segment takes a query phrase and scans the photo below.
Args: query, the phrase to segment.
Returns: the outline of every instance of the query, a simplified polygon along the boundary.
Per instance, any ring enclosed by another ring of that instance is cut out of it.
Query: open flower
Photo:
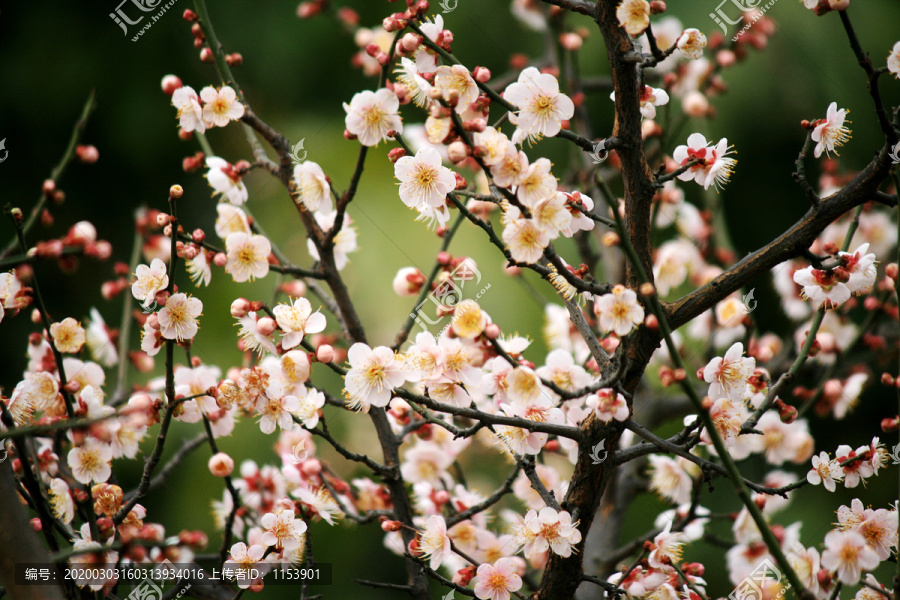
[[[156,293],[163,290],[168,286],[168,279],[166,265],[161,259],[155,257],[149,266],[142,264],[137,266],[135,274],[136,279],[132,286],[132,294],[137,300],[141,301],[144,308],[148,308],[155,300]]]
[[[390,348],[383,346],[372,348],[362,343],[355,343],[349,348],[348,357],[351,367],[345,376],[345,394],[351,406],[358,407],[364,412],[368,412],[370,406],[382,407],[387,405],[391,397],[391,391],[402,384],[405,379],[402,369],[402,363]]]
[[[439,515],[432,515],[427,520],[424,530],[419,534],[418,545],[420,551],[425,555],[430,557],[429,565],[431,569],[438,569],[444,561],[451,554],[450,537],[448,536],[446,523],[443,517]]]
[[[501,235],[508,248],[513,259],[520,262],[533,263],[537,262],[543,254],[543,250],[550,244],[550,237],[548,232],[532,219],[522,217],[521,212],[517,207],[511,206],[506,211],[503,219],[505,227]]]
[[[217,90],[210,85],[201,90],[200,97],[204,102],[202,117],[207,127],[225,127],[230,121],[240,119],[244,114],[245,110],[243,105],[237,99],[235,90],[229,86],[223,86]]]
[[[503,94],[504,99],[520,109],[517,113],[510,113],[510,121],[518,126],[511,141],[517,144],[526,139],[533,141],[545,136],[552,137],[558,134],[562,127],[562,121],[570,119],[574,113],[574,104],[568,96],[560,92],[558,80],[552,74],[542,74],[536,67],[529,67],[522,71],[517,81],[507,87]]]
[[[260,235],[237,232],[230,234],[226,240],[227,261],[225,267],[225,272],[230,274],[237,283],[264,277],[268,274],[269,268],[268,258],[271,251],[271,245],[268,239]]]
[[[330,196],[331,190],[330,185],[322,169],[316,162],[306,161],[295,166],[293,173],[294,181],[298,189],[299,199],[305,207],[312,211],[327,214],[335,211]]]
[[[268,546],[273,546],[277,549],[291,550],[300,546],[308,525],[301,519],[296,518],[293,510],[287,509],[274,513],[266,513],[261,519],[260,524],[263,528],[262,543]]]
[[[708,145],[706,138],[702,134],[694,133],[688,137],[687,144],[678,146],[673,153],[673,158],[679,165],[684,166],[693,161],[698,161],[684,172],[678,175],[678,179],[685,181],[693,180],[707,190],[712,184],[718,189],[729,181],[733,169],[737,161],[727,155],[731,153],[726,138],[722,138],[716,145]]]
[[[195,336],[198,330],[197,317],[202,313],[202,303],[199,299],[188,296],[182,293],[172,295],[167,301],[165,306],[158,312],[158,321],[162,337],[179,342],[190,340]]]
[[[816,308],[824,304],[828,308],[833,308],[850,299],[852,292],[845,282],[849,280],[848,274],[840,270],[826,270],[816,269],[811,266],[794,272],[793,281],[803,287],[802,294],[813,302]]]
[[[523,585],[521,577],[517,574],[515,561],[511,558],[500,558],[492,565],[487,563],[479,565],[474,581],[474,592],[476,597],[483,600],[510,600],[510,592],[518,591]]]
[[[439,90],[445,100],[450,100],[451,96],[458,94],[458,102],[454,110],[461,115],[468,109],[469,105],[477,100],[479,93],[478,86],[465,66],[459,64],[450,66],[441,66],[437,68],[434,81],[434,87]]]
[[[755,359],[751,357],[743,357],[743,343],[734,343],[723,357],[714,357],[703,370],[704,381],[711,384],[708,393],[709,397],[714,399],[727,398],[733,401],[739,402],[749,397],[751,392],[748,382],[755,369]]]
[[[241,176],[232,164],[219,157],[211,156],[206,159],[206,165],[209,169],[206,176],[208,182],[215,192],[221,195],[230,203],[236,205],[242,205],[248,198],[248,191],[242,180]]]
[[[442,165],[440,154],[433,147],[424,147],[419,149],[415,156],[403,156],[396,162],[394,168],[395,176],[400,182],[399,197],[409,208],[415,208],[422,204],[438,207],[442,206],[448,193],[456,187],[456,179],[452,171]]]
[[[248,577],[251,569],[257,568],[256,564],[263,560],[266,551],[265,547],[259,544],[255,544],[248,547],[244,542],[238,542],[231,547],[229,554],[229,559],[224,564],[224,568],[230,569],[234,573],[238,574],[236,582],[239,588],[244,589],[249,588],[252,582]]]
[[[73,448],[69,451],[67,459],[69,467],[75,480],[86,485],[92,482],[101,483],[107,481],[111,474],[112,451],[108,445],[93,438],[87,438],[81,445]]]
[[[900,42],[897,42],[893,47],[887,59],[887,66],[889,71],[895,75],[895,77],[900,78]]]
[[[825,119],[820,119],[815,122],[815,127],[811,135],[812,140],[817,143],[813,154],[818,159],[824,151],[828,156],[832,152],[838,155],[835,148],[842,146],[850,139],[851,131],[845,126],[846,116],[849,111],[845,109],[838,110],[836,102],[832,102],[828,107]]]
[[[635,326],[641,323],[644,318],[644,310],[637,301],[637,296],[635,292],[618,283],[610,293],[599,296],[594,305],[594,312],[599,320],[599,326],[603,331],[612,332],[621,337],[629,334]]]
[[[299,345],[307,333],[318,333],[324,330],[326,325],[326,317],[319,312],[312,313],[311,305],[306,298],[301,297],[294,300],[292,304],[279,304],[273,308],[277,323],[282,330],[282,346],[286,351]]]
[[[823,451],[817,456],[812,456],[812,468],[807,475],[807,481],[815,486],[822,483],[828,491],[834,492],[836,488],[835,482],[843,479],[843,470],[838,461],[829,458],[827,453]]]
[[[625,398],[620,394],[609,388],[605,388],[589,396],[585,402],[586,406],[593,409],[598,418],[603,422],[608,423],[614,419],[620,422],[625,421],[629,415],[629,410]]]
[[[70,316],[62,321],[51,324],[50,331],[56,349],[63,353],[79,353],[86,341],[86,334],[84,329],[78,321]]]
[[[703,51],[707,45],[707,39],[705,35],[697,29],[694,28],[684,29],[684,31],[677,41],[676,45],[679,52],[685,57],[689,59],[696,60],[702,57]]]
[[[616,16],[620,24],[630,36],[635,37],[640,35],[646,30],[650,23],[650,4],[645,0],[623,0],[616,9]]]
[[[851,531],[831,531],[824,538],[826,548],[821,555],[821,566],[835,572],[838,580],[847,585],[854,585],[859,581],[862,571],[869,571],[878,567],[880,561],[875,551],[867,545],[865,538],[858,533]]]
[[[206,129],[206,124],[203,119],[203,111],[200,104],[198,95],[195,90],[188,86],[182,86],[174,91],[171,100],[172,105],[176,108],[179,121],[179,126],[186,132],[196,131],[202,134]]]
[[[347,114],[345,120],[345,126],[350,133],[358,137],[361,144],[365,146],[374,146],[387,138],[387,133],[392,130],[402,134],[403,125],[398,112],[399,100],[394,92],[385,88],[380,88],[377,92],[363,91],[354,95],[349,105],[344,102],[344,108]]]
[[[582,537],[576,523],[572,523],[570,514],[566,511],[557,511],[551,507],[544,507],[539,511],[529,510],[516,534],[520,542],[524,543],[524,553],[527,558],[534,558],[549,550],[558,555],[564,557],[570,556],[574,546],[580,542]]]

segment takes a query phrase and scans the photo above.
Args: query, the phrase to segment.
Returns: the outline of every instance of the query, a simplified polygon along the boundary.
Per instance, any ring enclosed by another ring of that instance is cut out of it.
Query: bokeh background
[[[133,213],[142,206],[164,210],[169,186],[178,182],[187,190],[179,208],[182,223],[212,232],[215,201],[201,173],[184,174],[180,160],[200,150],[196,142],[178,140],[174,110],[160,88],[160,79],[171,72],[196,89],[218,84],[213,66],[201,63],[181,11],[194,6],[191,0],[180,0],[135,43],[110,20],[116,0],[82,3],[49,0],[0,4],[0,134],[10,154],[0,166],[0,198],[27,211],[36,202],[42,182],[63,153],[72,126],[92,89],[99,104],[82,140],[99,148],[100,161],[93,165],[72,164],[60,183],[66,202],[52,209],[55,225],[33,230],[29,242],[61,236],[72,222],[88,219],[114,247],[114,260],[127,261],[133,238]],[[715,208],[723,235],[741,256],[765,243],[804,213],[808,204],[790,176],[804,136],[798,121],[821,117],[832,100],[851,111],[853,141],[841,151],[841,169],[860,169],[881,143],[864,82],[835,13],[819,19],[795,0],[779,0],[768,12],[778,27],[767,48],[725,72],[729,90],[715,99],[716,119],[687,125],[713,139],[725,136],[738,150],[739,163],[729,186],[720,196],[688,185],[688,200]],[[334,18],[297,19],[295,1],[229,2],[208,2],[216,31],[227,52],[241,52],[245,63],[234,72],[255,112],[294,142],[304,138],[309,160],[319,162],[341,190],[347,185],[359,145],[342,138],[344,112],[340,103],[376,83],[351,66],[354,40]],[[372,343],[389,343],[412,304],[391,291],[391,278],[401,266],[417,266],[426,272],[440,244],[399,202],[385,146],[370,153],[358,196],[349,211],[359,232],[359,248],[344,273]],[[443,19],[455,35],[454,52],[467,66],[485,65],[498,75],[508,72],[511,53],[540,57],[545,39],[512,18],[509,0],[463,0]],[[359,587],[352,577],[402,582],[402,561],[384,551],[378,527],[317,525],[311,528],[318,560],[334,563],[334,584],[318,590],[330,597],[390,598],[398,594]],[[528,356],[539,363],[544,354],[542,297],[553,298],[548,287],[527,276],[538,297],[504,272],[501,258],[474,228],[463,226],[450,251],[475,257],[490,290],[479,302],[507,332],[517,331],[535,339]],[[170,536],[185,528],[213,531],[210,500],[222,498],[223,484],[206,471],[207,449],[200,449],[146,502],[151,520],[163,523]],[[193,352],[205,362],[228,368],[241,360],[228,307],[236,296],[269,299],[278,281],[274,274],[253,284],[237,286],[216,270],[210,288],[194,292],[204,301],[204,314]],[[119,323],[123,300],[103,301],[100,283],[113,278],[113,263],[84,260],[75,273],[61,274],[56,264],[42,263],[34,266],[54,317],[84,318],[95,305],[112,327]],[[270,236],[297,264],[309,265],[301,226],[283,188],[264,173],[255,172],[246,178],[252,210]],[[879,419],[891,413],[892,396],[873,384],[854,416],[859,429],[811,417],[818,450],[867,443]],[[879,68],[900,35],[900,4],[892,0],[854,1],[851,13],[862,42]],[[830,496],[816,488],[801,490],[791,507],[777,517],[782,524],[803,518],[802,541],[816,544],[835,519],[833,511],[857,494],[844,490]],[[27,333],[33,330],[25,315],[0,323],[0,384],[8,395],[24,370]],[[237,459],[277,464],[272,438],[247,419],[220,446]],[[566,24],[590,30],[579,61],[586,77],[608,73],[602,41],[589,19],[571,14]],[[330,411],[330,425],[356,449],[376,452],[377,444],[364,417]],[[707,15],[717,7],[714,0],[671,0],[668,12],[709,35],[718,29]],[[711,594],[724,595],[730,591],[720,549],[694,544],[685,558],[706,562]],[[252,158],[239,126],[213,130],[208,136],[217,154],[233,162]],[[470,473],[469,483],[486,494],[494,488],[505,462],[495,450],[481,449],[474,456],[482,467]],[[783,332],[786,322],[767,282],[759,281],[757,317],[763,328]],[[645,532],[663,503],[647,494],[628,511],[625,537]],[[880,508],[896,497],[897,467],[862,490],[864,502]],[[345,0],[361,15],[361,26],[375,26],[399,5],[380,0]],[[612,128],[613,108],[605,92],[591,95],[587,101],[599,134]],[[576,157],[562,141],[547,140],[528,154],[550,156],[560,173]],[[705,504],[718,513],[738,510],[722,480]],[[127,489],[139,479],[140,464],[118,460],[115,468]],[[884,76],[881,87],[888,105],[900,104],[900,82]],[[297,598],[297,589],[269,586],[264,598]],[[338,394],[341,384],[317,366],[313,376]],[[424,121],[424,114],[413,107],[402,108],[406,124]],[[752,460],[745,462],[748,477],[760,478],[765,466]],[[193,426],[176,424],[173,442],[196,433]],[[337,459],[334,467],[348,476],[363,473]],[[12,225],[0,219],[0,241],[12,237]],[[886,367],[870,357],[876,377]],[[562,244],[564,255],[576,261],[572,247]],[[810,161],[810,177],[815,182],[819,167]],[[218,549],[219,535],[211,534],[210,549]],[[145,382],[151,376],[133,374],[133,383]],[[178,284],[191,288],[181,273]]]

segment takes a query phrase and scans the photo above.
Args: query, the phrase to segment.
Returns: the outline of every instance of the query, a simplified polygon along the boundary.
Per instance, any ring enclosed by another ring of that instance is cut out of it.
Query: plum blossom
[[[141,264],[137,266],[135,273],[136,279],[132,286],[132,293],[135,298],[140,301],[145,309],[149,307],[154,301],[157,293],[167,288],[169,282],[165,263],[161,259],[155,258],[150,265]]]
[[[305,298],[301,297],[296,299],[290,304],[280,303],[272,309],[278,324],[282,331],[282,346],[285,350],[289,350],[299,345],[306,334],[318,333],[324,330],[326,326],[326,317],[318,311],[313,314],[310,302]]]
[[[536,67],[528,67],[521,72],[517,81],[507,87],[503,94],[504,98],[520,110],[515,113],[510,113],[510,121],[517,126],[511,142],[518,144],[524,140],[535,141],[544,136],[551,137],[556,136],[562,128],[562,121],[570,119],[574,113],[574,104],[568,96],[560,92],[558,80],[552,74],[542,74]]]
[[[440,207],[444,204],[447,194],[456,187],[456,179],[452,170],[443,166],[439,153],[431,147],[424,147],[419,150],[414,157],[404,156],[397,160],[394,167],[395,176],[400,182],[399,194],[402,201],[410,208],[415,208],[422,204],[426,204],[436,208]]]
[[[650,23],[650,4],[645,0],[623,0],[618,6],[616,12],[616,16],[621,27],[623,27],[630,36],[635,37],[639,36],[646,30]]]
[[[889,71],[895,75],[895,77],[900,78],[900,42],[897,42],[893,47],[887,59],[887,66]]]
[[[815,121],[811,137],[812,141],[817,143],[813,154],[818,159],[824,151],[829,157],[832,151],[837,155],[835,148],[842,146],[851,138],[851,131],[844,124],[850,122],[845,119],[849,111],[845,109],[838,110],[836,102],[832,102],[827,109],[826,118]]]
[[[322,169],[318,164],[312,161],[304,161],[293,168],[293,179],[298,191],[298,198],[308,210],[328,214],[335,210],[330,196],[331,190],[329,182]]]
[[[709,398],[718,399],[724,397],[736,402],[740,402],[752,395],[748,385],[749,378],[753,375],[755,367],[755,359],[751,357],[743,357],[743,343],[734,343],[723,357],[717,357],[711,360],[703,370],[704,381],[711,384],[708,392]]]
[[[203,118],[203,110],[200,104],[198,95],[194,89],[189,86],[182,86],[174,91],[171,98],[171,102],[177,111],[177,116],[181,129],[187,132],[196,131],[201,134],[205,132],[207,126]]]
[[[794,282],[802,286],[802,293],[804,297],[810,299],[817,309],[824,304],[826,308],[834,308],[850,299],[852,293],[845,281],[849,281],[848,273],[838,270],[821,270],[811,266],[796,271],[793,276]]]
[[[850,585],[856,584],[860,579],[862,571],[869,571],[878,567],[880,561],[876,552],[867,545],[865,538],[858,533],[851,531],[831,531],[825,536],[824,541],[826,549],[821,554],[821,566],[835,572],[838,580],[845,584]]]
[[[812,456],[812,468],[807,474],[807,481],[814,485],[823,484],[828,491],[834,492],[836,488],[835,482],[843,479],[843,470],[838,461],[829,458],[827,453],[823,451],[817,456]]]
[[[677,40],[676,45],[679,52],[686,58],[694,60],[701,58],[704,50],[707,45],[707,37],[701,32],[693,27],[685,30]]]
[[[107,481],[111,474],[112,451],[109,446],[93,438],[88,438],[79,446],[74,447],[68,452],[67,461],[73,477],[80,483],[87,485],[92,482],[101,483]]]
[[[50,332],[55,347],[62,353],[70,353],[74,354],[80,352],[86,340],[86,334],[84,329],[78,321],[71,317],[69,317],[50,325]]]
[[[402,134],[403,126],[398,110],[400,101],[394,92],[385,88],[380,88],[377,92],[367,91],[356,93],[349,104],[343,103],[346,114],[345,125],[350,134],[357,136],[361,144],[365,146],[374,146],[387,139],[387,133],[392,130]]]
[[[210,85],[201,90],[200,97],[204,103],[202,114],[203,120],[207,127],[225,127],[230,121],[240,119],[244,114],[245,108],[237,99],[236,91],[229,86],[223,86],[217,90]]]
[[[500,558],[493,565],[485,563],[478,566],[474,581],[474,592],[476,597],[483,600],[510,600],[510,592],[518,591],[524,583],[516,571],[516,562],[511,558]]]
[[[249,193],[242,180],[242,176],[233,165],[220,157],[212,156],[206,158],[206,165],[209,170],[206,175],[207,181],[214,191],[222,196],[230,203],[236,205],[242,205],[247,201]]]
[[[549,550],[563,558],[572,555],[573,547],[581,541],[582,537],[576,523],[571,522],[571,515],[566,511],[558,511],[551,507],[544,507],[539,511],[529,509],[516,531],[516,538],[524,547],[524,553],[527,558],[534,558]]]
[[[255,565],[264,559],[266,548],[260,544],[254,544],[248,547],[244,542],[238,542],[232,546],[229,552],[229,559],[224,563],[223,568],[231,569],[232,572],[239,573],[249,573],[251,569],[260,569]],[[246,589],[250,587],[252,581],[244,576],[236,581],[239,588]]]
[[[263,529],[262,543],[268,546],[272,546],[278,549],[292,550],[300,546],[308,525],[301,519],[296,518],[293,510],[286,509],[275,513],[270,512],[265,514],[259,522]]]
[[[55,478],[51,480],[49,487],[50,504],[54,517],[65,523],[70,524],[74,517],[74,502],[69,487],[63,479]]]
[[[687,539],[683,532],[671,532],[672,522],[668,521],[666,526],[663,532],[656,535],[652,543],[653,547],[648,557],[649,566],[656,568],[663,568],[673,563],[677,564],[681,560],[682,548]]]
[[[171,295],[164,307],[158,314],[158,321],[162,337],[179,342],[190,340],[195,336],[198,330],[197,317],[201,316],[203,304],[200,300],[181,293]]]
[[[694,160],[699,161],[683,173],[678,175],[678,179],[684,181],[694,181],[706,189],[713,185],[718,189],[729,181],[733,169],[738,161],[728,156],[731,152],[726,138],[722,138],[716,145],[709,144],[703,134],[695,133],[688,136],[687,145],[678,145],[673,154],[673,158],[679,165],[684,166]]]
[[[598,419],[606,423],[610,423],[613,419],[620,422],[625,421],[629,416],[630,412],[624,396],[607,387],[589,396],[585,402],[588,407],[593,409]]]
[[[450,536],[448,536],[446,523],[443,517],[439,515],[432,515],[427,520],[423,531],[419,534],[418,543],[419,550],[426,556],[430,556],[429,565],[431,569],[438,569],[442,564],[451,554]]]
[[[434,80],[434,88],[440,91],[445,100],[450,100],[452,95],[458,95],[458,102],[454,110],[460,115],[468,109],[469,105],[477,100],[479,91],[475,81],[467,68],[460,64],[449,66],[441,66],[437,68]]]
[[[648,457],[651,467],[651,475],[650,488],[664,497],[678,504],[683,504],[689,502],[692,488],[692,479],[690,474],[675,460],[665,456],[652,454]]]
[[[612,332],[621,337],[627,335],[638,325],[643,322],[645,314],[643,308],[637,301],[637,294],[619,283],[613,287],[612,291],[597,298],[594,305],[594,313],[598,318],[600,327],[603,331]]]
[[[550,244],[550,237],[547,231],[532,219],[523,217],[519,208],[514,206],[508,206],[503,216],[504,228],[502,234],[502,239],[506,243],[512,257],[516,261],[528,263],[536,263],[543,254],[543,250]]]
[[[372,348],[363,343],[355,343],[350,348],[347,354],[351,367],[345,376],[345,396],[350,406],[368,413],[370,406],[383,407],[390,401],[392,390],[404,382],[405,378],[402,368],[402,362],[389,347],[383,346]]]
[[[261,235],[236,232],[229,235],[225,241],[227,256],[227,261],[225,267],[225,272],[231,274],[234,281],[239,282],[251,281],[255,278],[265,277],[269,271],[268,257],[271,253],[271,245],[268,239]]]

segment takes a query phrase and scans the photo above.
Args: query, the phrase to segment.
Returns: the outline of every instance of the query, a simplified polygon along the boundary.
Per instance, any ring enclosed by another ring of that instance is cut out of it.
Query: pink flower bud
[[[400,296],[414,296],[418,294],[425,282],[425,276],[417,267],[404,267],[398,271],[393,281],[393,288],[396,294]]]
[[[224,253],[220,252],[215,254],[213,261],[214,265],[218,267],[224,267],[227,263],[227,257]]]
[[[310,458],[303,462],[300,468],[301,472],[307,477],[313,477],[319,474],[322,470],[322,466],[319,460],[314,458]]]
[[[166,95],[171,96],[175,91],[183,86],[181,79],[175,75],[167,75],[162,78],[161,84],[162,90]]]
[[[479,83],[487,83],[490,79],[492,74],[490,70],[485,67],[479,66],[474,69],[473,75],[474,79]]]
[[[487,338],[492,340],[496,340],[501,335],[501,330],[499,326],[495,323],[489,323],[485,328],[484,333]]]
[[[42,524],[39,518],[35,517],[30,520],[30,525],[33,531],[37,532],[41,532],[42,530]]]
[[[458,140],[451,143],[448,147],[448,154],[450,162],[457,164],[461,162],[467,158],[469,147],[463,142]]]
[[[81,163],[90,164],[96,163],[99,157],[99,153],[96,147],[92,145],[78,145],[75,150],[76,156]]]
[[[204,47],[200,53],[200,58],[201,62],[208,63],[214,63],[214,57],[213,53],[210,48]]]
[[[335,353],[334,349],[331,345],[323,344],[318,347],[316,351],[316,358],[319,362],[324,363],[331,363],[334,358]]]
[[[560,43],[563,48],[571,52],[579,50],[583,44],[583,39],[576,33],[568,32],[560,35]]]
[[[232,302],[230,309],[231,311],[231,315],[235,318],[241,318],[247,315],[250,309],[250,304],[248,300],[244,298],[238,298]]]
[[[411,53],[415,51],[420,43],[420,39],[418,35],[414,33],[406,33],[401,39],[398,45],[403,52],[407,53]]]
[[[233,472],[234,466],[234,462],[232,458],[224,452],[220,452],[210,457],[208,464],[209,469],[212,474],[217,477],[227,477]]]
[[[184,191],[181,185],[175,184],[170,187],[169,193],[170,197],[174,199],[178,199],[182,197]]]
[[[277,328],[277,325],[275,321],[269,317],[261,317],[257,322],[257,327],[258,331],[261,335],[268,336],[272,335]]]

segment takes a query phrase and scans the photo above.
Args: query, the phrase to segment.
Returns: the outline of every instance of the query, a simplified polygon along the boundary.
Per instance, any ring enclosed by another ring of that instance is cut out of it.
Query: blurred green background
[[[127,261],[133,237],[132,215],[140,205],[164,210],[169,186],[178,182],[187,190],[179,208],[182,223],[212,232],[215,202],[201,173],[184,174],[181,159],[198,151],[197,143],[178,140],[174,110],[160,88],[160,79],[171,72],[196,89],[218,84],[212,65],[201,64],[181,12],[194,4],[181,0],[135,43],[110,20],[116,0],[80,4],[49,0],[42,2],[5,2],[0,9],[0,138],[6,138],[7,160],[0,165],[0,198],[27,211],[37,199],[40,186],[62,154],[71,129],[91,89],[96,90],[98,107],[81,141],[97,146],[101,159],[94,165],[73,164],[60,183],[67,202],[52,209],[55,225],[34,230],[28,242],[61,236],[74,221],[89,220],[114,247],[114,260]],[[778,28],[767,49],[724,73],[729,91],[715,100],[717,119],[689,124],[683,135],[699,130],[714,139],[725,136],[739,151],[736,171],[723,195],[705,195],[693,184],[685,186],[690,201],[712,203],[739,257],[765,243],[804,213],[808,203],[792,181],[793,162],[804,140],[799,120],[822,117],[831,100],[851,111],[853,139],[842,151],[842,169],[861,168],[881,143],[862,75],[835,14],[819,19],[795,0],[780,0],[767,12]],[[318,162],[340,190],[347,186],[359,145],[343,139],[343,102],[376,83],[349,64],[356,49],[352,37],[333,18],[297,19],[295,2],[209,2],[210,15],[226,52],[241,52],[245,64],[234,71],[254,111],[294,142],[304,138],[309,160]],[[359,246],[344,274],[373,344],[389,343],[413,302],[393,295],[390,280],[400,267],[415,265],[427,272],[440,244],[398,200],[384,144],[369,155],[359,194],[349,211],[359,232]],[[509,0],[463,0],[443,19],[455,35],[454,52],[467,66],[485,65],[498,75],[507,72],[510,53],[541,56],[543,39],[511,17]],[[384,552],[379,528],[344,525],[332,528],[319,524],[312,529],[317,559],[334,563],[334,586],[321,589],[330,597],[392,598],[397,594],[358,587],[352,577],[401,582],[404,577],[402,561]],[[535,339],[528,357],[540,364],[546,347],[540,331],[544,316],[541,303],[504,272],[500,258],[473,227],[462,227],[450,252],[473,256],[491,289],[480,302],[506,332],[518,331]],[[151,520],[163,523],[171,536],[184,528],[211,530],[210,500],[222,498],[223,485],[206,472],[207,449],[200,449],[147,503]],[[241,361],[228,309],[232,298],[270,299],[276,277],[238,286],[217,269],[210,289],[194,291],[204,301],[204,314],[193,352],[205,362],[227,368]],[[100,283],[113,277],[112,264],[85,260],[75,274],[61,276],[55,264],[41,263],[34,267],[54,318],[83,317],[96,305],[111,327],[119,323],[122,300],[102,301]],[[282,187],[264,173],[247,176],[251,208],[269,235],[297,264],[309,265],[301,226]],[[900,4],[893,0],[854,2],[850,11],[863,45],[879,68],[899,34]],[[867,442],[879,419],[891,413],[890,396],[874,385],[853,417],[867,426],[859,429],[811,418],[818,451]],[[803,542],[817,544],[834,519],[833,510],[857,494],[842,490],[826,497],[819,489],[804,489],[778,523],[804,518]],[[0,384],[8,395],[24,370],[26,334],[33,329],[24,315],[0,323]],[[261,435],[254,423],[245,420],[220,446],[237,459],[276,464],[271,437]],[[591,31],[579,59],[585,76],[608,73],[602,41],[588,18],[570,14],[566,25]],[[669,13],[710,35],[718,29],[707,15],[716,8],[713,0],[669,1]],[[216,153],[232,162],[252,158],[238,125],[208,134]],[[695,545],[686,552],[686,559],[706,561],[712,593],[728,593],[721,550]],[[361,16],[361,26],[377,26],[383,17],[402,6],[380,0],[346,0]],[[863,501],[879,508],[896,497],[896,468],[865,489]],[[663,504],[647,495],[630,510],[624,535],[637,535],[650,527],[646,511],[658,512]],[[613,109],[605,91],[587,99],[599,137],[611,129]],[[569,147],[550,139],[527,153],[551,157],[559,176],[573,157]],[[471,479],[484,494],[493,489],[504,460],[494,451],[484,451],[482,463],[497,467]],[[367,427],[353,427],[352,447],[375,452],[377,444]],[[720,481],[708,505],[716,512],[737,510]],[[365,418],[331,411],[329,420],[340,435]],[[900,82],[884,76],[882,88],[887,105],[900,104]],[[139,464],[121,461],[115,466],[125,484],[139,479]],[[784,325],[779,310],[756,312],[765,329]],[[265,598],[296,598],[296,589],[270,586]],[[406,124],[421,123],[425,114],[409,105],[401,110]],[[313,377],[339,393],[340,384],[317,366]],[[761,280],[760,307],[779,302]],[[195,434],[196,427],[177,424],[174,439]],[[750,460],[747,475],[759,479],[764,465]],[[0,240],[9,240],[13,228],[0,220]],[[577,264],[572,247],[564,243],[561,252]],[[553,296],[546,287],[528,277],[547,299]],[[358,474],[356,470],[334,461],[343,474]],[[192,286],[181,271],[178,282],[186,290]],[[818,167],[810,160],[811,181],[817,177]],[[886,367],[873,363],[876,375]]]

